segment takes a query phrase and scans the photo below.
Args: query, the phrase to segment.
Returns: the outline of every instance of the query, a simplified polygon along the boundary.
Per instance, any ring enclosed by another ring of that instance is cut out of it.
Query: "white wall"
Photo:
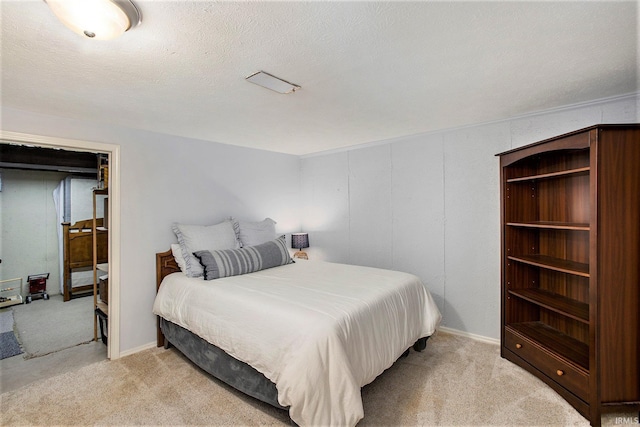
[[[121,173],[121,218],[120,351],[125,353],[155,341],[156,320],[151,312],[155,291],[155,253],[167,250],[170,244],[176,241],[171,229],[171,222],[211,224],[232,215],[249,220],[259,220],[269,216],[278,222],[276,228],[278,232],[289,233],[300,229],[298,198],[300,194],[299,157],[200,141],[49,116],[3,108],[2,130],[120,145]]]
[[[2,169],[3,188],[0,194],[0,226],[1,234],[0,243],[2,258],[0,265],[0,280],[23,278],[23,297],[28,293],[27,279],[29,275],[50,273],[47,283],[47,291],[51,296],[60,293],[57,222],[53,191],[68,173]],[[17,283],[8,285],[13,287]]]
[[[443,314],[443,326],[495,339],[499,337],[500,303],[499,159],[494,154],[594,124],[640,122],[639,107],[640,98],[636,95],[593,102],[497,122],[374,143],[353,149],[302,157],[302,192],[305,198],[303,230],[310,234],[310,247],[307,251],[312,258],[401,270],[417,274],[430,289]]]
[[[74,178],[70,180],[70,219],[69,221],[72,225],[79,221],[93,218],[93,191],[97,186],[97,179]],[[96,218],[104,218],[104,196],[96,196]]]
[[[155,339],[155,320],[150,311],[155,293],[155,253],[166,250],[175,239],[170,229],[171,222],[210,224],[231,215],[255,221],[269,216],[278,221],[278,232],[309,231],[311,247],[307,251],[312,258],[384,267],[416,273],[428,285],[443,313],[445,326],[493,338],[499,337],[499,173],[498,152],[597,123],[640,122],[637,96],[597,102],[505,121],[375,143],[360,148],[299,158],[280,154],[48,116],[4,108],[1,126],[4,130],[121,145],[121,352],[147,345]]]

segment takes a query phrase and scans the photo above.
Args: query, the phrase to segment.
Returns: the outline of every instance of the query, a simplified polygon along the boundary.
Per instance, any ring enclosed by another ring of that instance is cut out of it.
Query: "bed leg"
[[[413,346],[413,349],[418,352],[419,352],[423,351],[426,347],[427,341],[429,337],[425,337],[417,340]]]
[[[167,340],[165,336],[164,341],[164,348],[165,350],[170,348],[171,346],[171,344],[168,339]]]
[[[401,356],[401,358],[405,358],[409,356],[410,350],[411,349],[407,349]]]

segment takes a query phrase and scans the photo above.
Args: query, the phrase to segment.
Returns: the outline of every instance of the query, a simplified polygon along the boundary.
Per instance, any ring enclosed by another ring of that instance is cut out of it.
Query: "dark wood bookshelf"
[[[529,222],[510,222],[506,224],[507,226],[520,227],[543,229],[571,230],[582,231],[589,231],[591,226],[587,223],[559,222],[553,221],[531,221]]]
[[[555,390],[595,426],[600,426],[602,410],[640,410],[640,315],[637,304],[640,299],[640,271],[637,266],[640,252],[640,124],[597,125],[500,153],[501,242],[501,355],[539,378]]]
[[[516,296],[558,313],[574,319],[584,323],[589,323],[589,305],[573,299],[544,290],[532,288],[522,289],[510,290],[509,294]]]
[[[589,368],[589,349],[588,345],[577,340],[541,322],[525,322],[521,323],[516,323],[508,325],[508,327],[538,343],[543,347],[547,349],[557,357],[562,358],[567,360],[588,372]]]
[[[547,269],[589,278],[589,265],[587,264],[559,258],[543,255],[518,255],[516,256],[508,256],[508,259],[519,262]]]
[[[554,178],[566,176],[570,175],[583,174],[588,174],[590,170],[590,167],[582,167],[574,169],[563,170],[556,172],[540,174],[508,179],[507,182],[509,183],[527,181],[532,181],[536,180]]]

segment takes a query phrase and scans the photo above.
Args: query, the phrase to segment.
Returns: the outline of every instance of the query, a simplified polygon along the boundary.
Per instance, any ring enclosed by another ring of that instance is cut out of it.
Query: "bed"
[[[299,425],[354,425],[364,417],[360,388],[372,381],[412,347],[419,352],[426,348],[426,339],[434,333],[440,320],[440,314],[431,296],[416,276],[394,271],[316,261],[297,260],[293,263],[246,274],[208,281],[188,277],[181,272],[170,250],[156,254],[157,294],[153,310],[158,317],[157,346],[174,346],[197,365],[217,378],[245,393],[279,408],[287,409],[292,420]]]
[[[94,281],[93,272],[93,219],[79,220],[72,225],[68,222],[62,222],[63,234],[63,301],[68,301],[75,297],[92,294]],[[96,222],[97,226],[97,264],[108,263],[108,232],[103,227],[103,218],[98,218]]]

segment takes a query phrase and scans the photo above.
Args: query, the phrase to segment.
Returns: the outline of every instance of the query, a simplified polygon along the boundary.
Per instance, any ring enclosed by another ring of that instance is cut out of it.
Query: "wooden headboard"
[[[62,222],[65,257],[68,263],[68,268],[77,268],[91,266],[93,265],[93,219],[81,220],[72,225],[68,222]],[[98,263],[103,263],[108,262],[108,232],[104,229],[97,229],[97,253]],[[96,221],[96,227],[102,227],[103,223],[103,218],[98,218]]]
[[[63,236],[63,301],[69,301],[74,295],[92,291],[94,287],[92,281],[83,285],[76,286],[72,286],[72,274],[73,270],[87,267],[92,267],[94,263],[93,252],[93,219],[78,220],[73,226],[68,222],[62,222]],[[108,230],[102,228],[104,222],[103,218],[97,218],[96,223],[97,231],[96,235],[97,263],[99,264],[108,262]]]
[[[156,274],[157,286],[156,293],[161,285],[162,280],[168,275],[175,272],[179,272],[180,270],[173,256],[171,249],[167,251],[156,254]],[[164,346],[164,336],[160,328],[160,321],[158,317],[157,330],[157,346]]]
[[[172,273],[177,272],[181,272],[173,256],[171,249],[168,250],[168,251],[160,253],[156,253],[156,270],[157,290],[159,289],[162,281],[166,276]]]

